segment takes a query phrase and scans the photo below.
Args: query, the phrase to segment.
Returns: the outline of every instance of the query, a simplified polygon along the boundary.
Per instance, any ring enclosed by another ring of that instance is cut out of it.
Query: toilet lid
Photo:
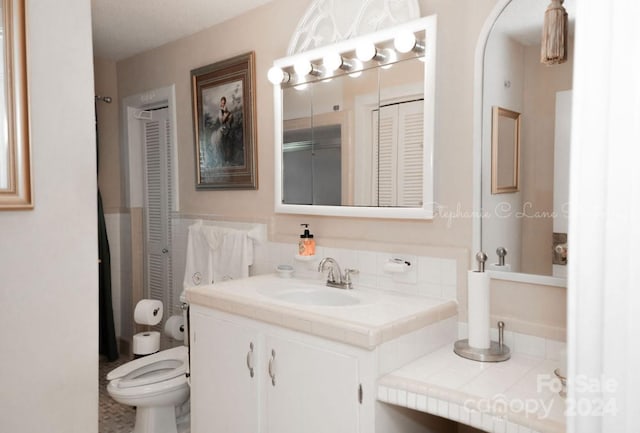
[[[125,388],[141,386],[168,380],[185,374],[187,369],[187,352],[186,347],[177,347],[131,361],[115,369],[107,375],[107,380],[121,379],[118,382],[118,387]]]

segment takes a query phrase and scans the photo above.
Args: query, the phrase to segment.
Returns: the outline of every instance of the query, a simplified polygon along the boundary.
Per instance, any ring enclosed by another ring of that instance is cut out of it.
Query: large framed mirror
[[[2,64],[0,71],[2,70],[0,92],[0,210],[29,209],[33,207],[31,184],[31,175],[27,88],[26,61],[25,0],[2,0],[0,13],[2,26],[0,33],[0,46],[2,50],[0,57]]]
[[[570,252],[565,251],[568,232],[568,181],[571,134],[571,94],[573,71],[573,31],[575,24],[575,0],[565,0],[564,4],[569,16],[568,44],[569,54],[566,63],[548,66],[540,62],[540,44],[547,0],[500,0],[486,22],[478,42],[476,53],[475,112],[475,144],[474,206],[481,217],[474,221],[474,251],[483,250],[489,257],[487,264],[494,278],[538,284],[566,286],[566,264],[570,259]],[[498,149],[506,150],[497,165],[509,169],[496,172],[496,139],[509,144]],[[519,131],[519,146],[515,145],[515,130]],[[498,252],[506,252],[502,267]],[[496,114],[496,107],[509,109]],[[496,118],[500,123],[496,132]]]
[[[268,78],[274,83],[275,127],[275,212],[286,213],[364,217],[429,219],[433,217],[433,169],[436,38],[436,16],[430,16],[372,34],[362,36],[275,61]]]

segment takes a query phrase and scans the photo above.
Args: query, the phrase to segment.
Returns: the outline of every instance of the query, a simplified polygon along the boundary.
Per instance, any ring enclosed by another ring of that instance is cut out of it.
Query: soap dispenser
[[[310,233],[308,228],[309,224],[301,224],[301,226],[305,227],[303,234],[301,233],[298,248],[298,254],[301,256],[311,256],[315,255],[315,242],[314,235]]]

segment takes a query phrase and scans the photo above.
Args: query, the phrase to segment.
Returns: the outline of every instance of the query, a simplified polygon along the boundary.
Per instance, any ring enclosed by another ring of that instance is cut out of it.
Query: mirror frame
[[[275,60],[273,66],[283,69],[289,68],[302,59],[311,61],[322,58],[329,51],[341,53],[355,50],[356,46],[364,41],[379,42],[392,40],[399,31],[425,31],[424,52],[424,116],[423,177],[423,206],[414,208],[396,207],[303,205],[284,204],[282,186],[283,169],[282,162],[283,136],[283,107],[281,84],[274,84],[274,139],[275,147],[274,170],[275,213],[354,217],[412,219],[432,219],[434,215],[434,174],[433,153],[435,137],[435,101],[437,17],[432,15],[368,35],[361,36],[292,56]]]
[[[510,4],[512,0],[499,0],[486,19],[479,34],[476,46],[474,64],[473,135],[473,208],[475,217],[472,222],[473,237],[472,242],[473,248],[470,252],[470,263],[476,263],[475,254],[481,250],[482,224],[482,155],[483,133],[483,112],[484,62],[486,45],[494,24],[505,8]],[[488,270],[491,278],[516,282],[562,287],[568,287],[566,278],[542,275]]]
[[[29,134],[29,123],[26,60],[26,31],[25,0],[2,0],[2,14],[5,33],[4,47],[5,51],[4,62],[5,78],[7,135],[9,152],[9,184],[7,189],[0,190],[0,210],[33,209],[32,190],[31,153]]]

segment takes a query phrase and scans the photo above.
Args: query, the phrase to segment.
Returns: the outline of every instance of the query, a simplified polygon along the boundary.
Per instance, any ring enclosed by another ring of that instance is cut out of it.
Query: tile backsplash
[[[287,264],[293,266],[297,275],[307,277],[319,277],[317,267],[320,260],[325,257],[332,257],[337,261],[342,270],[349,268],[359,271],[353,275],[353,284],[382,290],[389,290],[408,294],[457,300],[457,264],[455,259],[392,253],[325,247],[317,246],[315,259],[308,261],[300,261],[296,259],[297,244],[269,242],[256,247],[251,274],[255,275],[273,272],[279,264]],[[400,259],[408,263],[405,272],[391,273],[384,270],[384,264],[393,259]]]
[[[253,264],[250,269],[251,276],[275,272],[275,268],[282,263],[294,266],[296,276],[311,278],[324,278],[317,271],[318,262],[325,257],[332,257],[337,261],[342,270],[349,268],[359,270],[352,278],[355,287],[361,286],[416,295],[457,300],[457,259],[363,250],[317,246],[314,258],[308,261],[296,260],[297,244],[265,241],[255,243]],[[181,287],[184,273],[184,257],[186,253],[186,237],[188,226],[196,222],[196,218],[178,218],[174,216],[172,228],[173,237],[174,267],[173,272],[175,285]],[[394,257],[410,263],[405,272],[391,273],[384,271],[384,264]],[[206,224],[215,224],[217,221],[204,218]],[[249,223],[237,223],[238,228],[247,227]],[[225,226],[233,226],[234,223],[224,222]]]

